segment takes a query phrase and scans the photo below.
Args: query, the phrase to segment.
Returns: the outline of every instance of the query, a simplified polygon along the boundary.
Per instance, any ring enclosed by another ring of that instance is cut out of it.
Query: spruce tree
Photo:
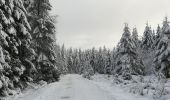
[[[10,90],[15,88],[19,88],[23,89],[27,84],[25,84],[29,81],[32,81],[32,78],[33,72],[36,72],[36,70],[33,63],[32,62],[34,59],[35,52],[34,51],[30,46],[32,38],[32,37],[29,32],[31,28],[27,20],[27,12],[21,0],[0,0],[0,57],[1,61],[0,62],[0,83],[4,83],[3,84],[0,88],[0,96],[5,96],[9,94],[11,94]]]
[[[156,34],[154,29],[152,32],[152,42],[153,40],[152,48],[154,48],[154,43],[156,40]]]
[[[157,46],[162,36],[162,34],[160,26],[158,24],[157,29],[155,38],[155,42],[154,45]]]
[[[85,60],[83,68],[83,77],[90,79],[91,76],[94,75],[94,70],[91,63],[90,56],[90,50],[86,50],[88,51],[85,51],[85,57],[84,55],[85,59]]]
[[[142,62],[138,57],[137,53],[136,52],[136,47],[131,37],[131,36],[128,25],[126,24],[125,23],[124,32],[119,43],[117,47],[117,57],[116,62],[117,60],[115,71],[114,75],[115,74],[123,75],[121,76],[125,79],[131,79],[131,75],[142,75],[144,74],[143,69],[144,71],[144,67]]]
[[[148,26],[148,24],[147,22],[143,36],[141,45],[142,49],[146,50],[146,51],[151,49],[153,46],[153,37],[151,27]]]
[[[78,50],[77,49],[74,51],[73,60],[73,67],[74,73],[79,73],[80,63],[80,59],[78,54]]]
[[[63,70],[61,71],[65,74],[66,74],[68,70],[67,67],[67,63],[66,54],[66,50],[64,44],[63,44],[61,48],[61,60],[62,64],[61,62]]]
[[[49,2],[49,0],[34,0],[34,1],[31,5],[31,6],[28,11],[29,11],[29,15],[30,13],[31,15],[29,19],[29,23],[30,22],[33,29],[32,33],[35,47],[38,54],[38,56],[45,55],[52,63],[55,59],[54,47],[55,39],[55,26],[54,19],[53,17],[49,15],[49,10],[51,10],[51,6]]]
[[[114,47],[111,52],[111,72],[110,70],[111,74],[114,74],[114,70],[116,66],[116,58],[117,52],[116,51],[117,49],[118,48]]]
[[[105,72],[103,73],[107,74],[111,74],[112,68],[112,61],[110,60],[112,60],[111,56],[111,52],[108,50],[106,55],[105,62],[105,70],[104,68]]]
[[[69,73],[73,73],[73,66],[74,68],[73,63],[73,56],[72,58],[73,54],[72,48],[71,47],[68,51],[67,66],[68,70]]]
[[[97,60],[97,66],[96,64],[97,68],[97,72],[101,74],[104,74],[104,70],[105,64],[103,57],[103,51],[101,47],[100,46],[98,53],[97,54],[97,58],[96,56]]]
[[[38,68],[39,73],[42,73],[40,74],[38,79],[40,80],[42,79],[47,81],[51,81],[50,79],[52,79],[52,81],[56,80],[58,80],[58,74],[55,73],[57,73],[56,60],[57,60],[55,50],[55,17],[51,16],[50,17],[49,11],[51,10],[51,6],[49,0],[29,0],[31,1],[30,4],[25,3],[25,6],[27,6],[28,13],[29,13],[27,17],[28,17],[28,20],[32,28],[31,34],[33,38],[32,45],[32,46],[35,50],[36,54],[37,54],[35,64],[36,62],[36,66],[40,66]],[[48,72],[50,75],[47,75]],[[26,2],[28,0],[24,1]],[[51,78],[49,77],[52,76]],[[48,68],[48,71],[47,70]]]
[[[96,64],[96,52],[95,48],[92,48],[91,52],[90,53],[90,64],[94,70],[94,72],[95,72],[97,68],[95,67],[97,67]]]
[[[165,77],[170,78],[170,66],[169,68],[170,64],[170,29],[169,22],[166,16],[165,19],[163,22],[162,33],[161,33],[162,35],[159,42],[158,42],[156,54],[154,61],[155,63],[155,68],[157,72],[163,74]]]
[[[55,45],[55,51],[57,58],[56,57],[56,62],[57,70],[58,70],[60,74],[66,74],[67,72],[67,61],[66,57],[67,59],[66,55],[66,51],[64,45],[62,47],[59,45]]]
[[[138,47],[140,43],[139,42],[138,34],[137,29],[138,28],[133,28],[132,34],[132,38],[136,46],[137,47]]]
[[[79,55],[80,63],[79,70],[79,74],[83,74],[83,71],[85,59],[85,54],[80,48],[78,54]]]

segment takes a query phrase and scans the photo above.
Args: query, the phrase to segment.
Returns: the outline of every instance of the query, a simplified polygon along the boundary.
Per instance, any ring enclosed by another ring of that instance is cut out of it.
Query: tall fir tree
[[[162,35],[159,42],[158,42],[156,54],[154,61],[155,63],[155,68],[157,72],[163,74],[165,77],[170,78],[170,66],[169,68],[170,64],[170,29],[169,22],[167,17],[165,17],[165,20],[163,22],[162,33],[161,33]]]
[[[94,71],[93,67],[91,63],[91,59],[90,50],[86,50],[85,52],[85,56],[83,57],[85,57],[85,61],[83,67],[83,77],[90,79],[91,76],[94,75]]]
[[[58,75],[55,73],[59,73],[57,71],[56,63],[57,57],[56,59],[55,46],[56,44],[55,39],[56,41],[55,34],[55,17],[51,16],[50,17],[49,11],[51,10],[51,6],[49,0],[31,0],[28,2],[29,0],[23,0],[25,1],[25,5],[28,11],[28,20],[32,28],[31,34],[33,38],[32,45],[31,45],[35,50],[36,54],[37,54],[35,63],[36,63],[37,68],[40,74],[38,75],[37,79],[41,80],[42,79],[47,81],[51,81],[52,78],[53,82],[55,80],[58,80]],[[44,70],[49,69],[48,72]],[[47,75],[46,72],[50,74],[50,75]],[[52,77],[51,78],[49,77],[51,74]],[[44,74],[46,75],[43,75]],[[54,78],[55,76],[55,79]]]
[[[112,72],[111,73],[112,69],[112,62],[111,53],[108,49],[105,60],[105,69],[104,67],[105,72],[103,73],[107,74],[111,74]]]
[[[132,38],[137,48],[138,47],[139,47],[140,44],[138,36],[137,28],[135,28],[137,27],[133,28],[132,34]]]
[[[35,66],[32,62],[34,59],[35,52],[34,51],[30,46],[32,38],[32,37],[29,32],[31,28],[27,20],[27,12],[21,0],[0,0],[0,61],[0,83],[4,83],[3,84],[0,88],[0,96],[4,96],[13,93],[9,91],[12,89],[19,88],[23,89],[27,84],[28,81],[32,81],[32,78],[33,72],[36,72]]]
[[[90,53],[90,64],[94,70],[94,72],[95,72],[97,68],[95,67],[97,67],[96,64],[96,51],[94,47],[93,47]]]
[[[154,29],[152,32],[152,42],[153,40],[152,48],[156,48],[154,46],[154,44],[156,40],[156,34]]]
[[[155,48],[157,46],[162,36],[162,34],[160,26],[158,24],[157,29],[155,39],[155,44],[154,42]]]
[[[63,70],[63,73],[66,74],[68,72],[67,65],[66,50],[64,44],[63,44],[61,48],[61,59],[63,67],[62,66]]]
[[[74,51],[73,60],[73,67],[74,73],[79,73],[80,63],[80,59],[78,54],[78,50],[77,49]]]
[[[146,51],[151,49],[153,46],[153,37],[151,27],[150,28],[147,22],[145,29],[145,31],[144,31],[141,45],[142,49],[146,50]]]
[[[96,56],[97,62],[96,67],[97,65],[97,67],[96,71],[101,74],[104,74],[104,70],[105,64],[103,56],[103,51],[101,47],[100,47],[98,52]]]
[[[31,25],[33,30],[32,33],[33,38],[34,42],[34,44],[36,51],[38,55],[38,56],[45,55],[52,63],[55,59],[54,47],[55,39],[55,25],[54,21],[55,19],[51,16],[49,14],[50,9],[51,11],[51,6],[49,0],[34,0],[34,2],[32,2],[31,6],[28,10],[31,16],[30,15],[29,21]]]
[[[79,69],[78,74],[82,74],[83,72],[84,59],[84,54],[80,48],[78,51],[79,61],[80,59],[80,63],[79,66],[80,64],[78,71]]]
[[[116,61],[117,61],[114,73],[115,74],[123,75],[121,76],[125,79],[131,79],[131,75],[143,75],[144,73],[144,67],[142,62],[138,57],[137,53],[136,52],[136,47],[131,37],[131,35],[129,29],[128,24],[125,24],[124,31],[124,32],[119,43],[117,47],[117,57]]]
[[[67,63],[68,73],[73,73],[74,72],[73,69],[74,65],[73,67],[73,56],[72,58],[73,54],[73,51],[71,47],[68,51],[68,57],[67,55],[68,59],[67,57]]]

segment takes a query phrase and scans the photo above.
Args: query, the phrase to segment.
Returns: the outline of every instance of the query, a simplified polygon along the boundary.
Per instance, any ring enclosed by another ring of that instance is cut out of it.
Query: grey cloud
[[[142,36],[146,21],[148,20],[150,25],[152,25],[154,29],[157,25],[161,23],[163,18],[165,15],[169,15],[170,11],[169,13],[170,5],[169,7],[170,1],[168,0],[51,0],[51,3],[53,7],[53,11],[50,13],[59,15],[58,19],[57,28],[57,42],[60,44],[65,43],[66,46],[69,47],[71,46],[75,48],[90,48],[94,46],[97,47],[101,46],[106,45],[106,47],[111,48],[117,44],[122,34],[124,22],[128,22],[129,23],[131,28],[135,26],[137,26],[137,27],[140,34]]]

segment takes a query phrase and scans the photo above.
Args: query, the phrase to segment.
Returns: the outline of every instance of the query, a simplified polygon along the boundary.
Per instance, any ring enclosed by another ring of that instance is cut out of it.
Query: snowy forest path
[[[48,85],[33,92],[26,95],[24,95],[13,100],[117,100],[112,96],[108,94],[110,93],[108,93],[99,87],[91,81],[87,79],[83,78],[79,75],[64,75],[59,82],[56,82]]]

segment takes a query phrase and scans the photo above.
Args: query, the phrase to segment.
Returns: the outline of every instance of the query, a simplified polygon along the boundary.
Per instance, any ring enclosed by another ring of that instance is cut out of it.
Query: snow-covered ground
[[[97,74],[92,77],[93,83],[97,85],[101,88],[105,90],[109,93],[117,99],[115,100],[170,100],[170,79],[167,79],[167,82],[158,81],[157,77],[150,75],[152,76],[133,76],[132,80],[124,80],[119,77],[115,77],[112,75],[105,75]]]
[[[93,78],[93,83],[100,88],[106,91],[108,91],[106,92],[116,98],[115,100],[152,100],[151,98],[139,96],[140,95],[135,95],[131,93],[130,93],[127,91],[122,87],[118,85],[114,84],[113,80],[114,81],[112,76],[108,77],[108,75],[103,75],[97,74],[99,75],[94,75]]]
[[[90,80],[86,79],[79,75],[64,75],[66,76],[62,76],[60,81],[50,84],[38,89],[34,90],[28,90],[24,93],[21,95],[14,97],[11,99],[9,100],[152,100],[152,98],[148,96],[141,96],[130,93],[123,88],[123,87],[113,84],[113,77],[107,77],[107,75],[96,75],[92,77],[92,80]]]

